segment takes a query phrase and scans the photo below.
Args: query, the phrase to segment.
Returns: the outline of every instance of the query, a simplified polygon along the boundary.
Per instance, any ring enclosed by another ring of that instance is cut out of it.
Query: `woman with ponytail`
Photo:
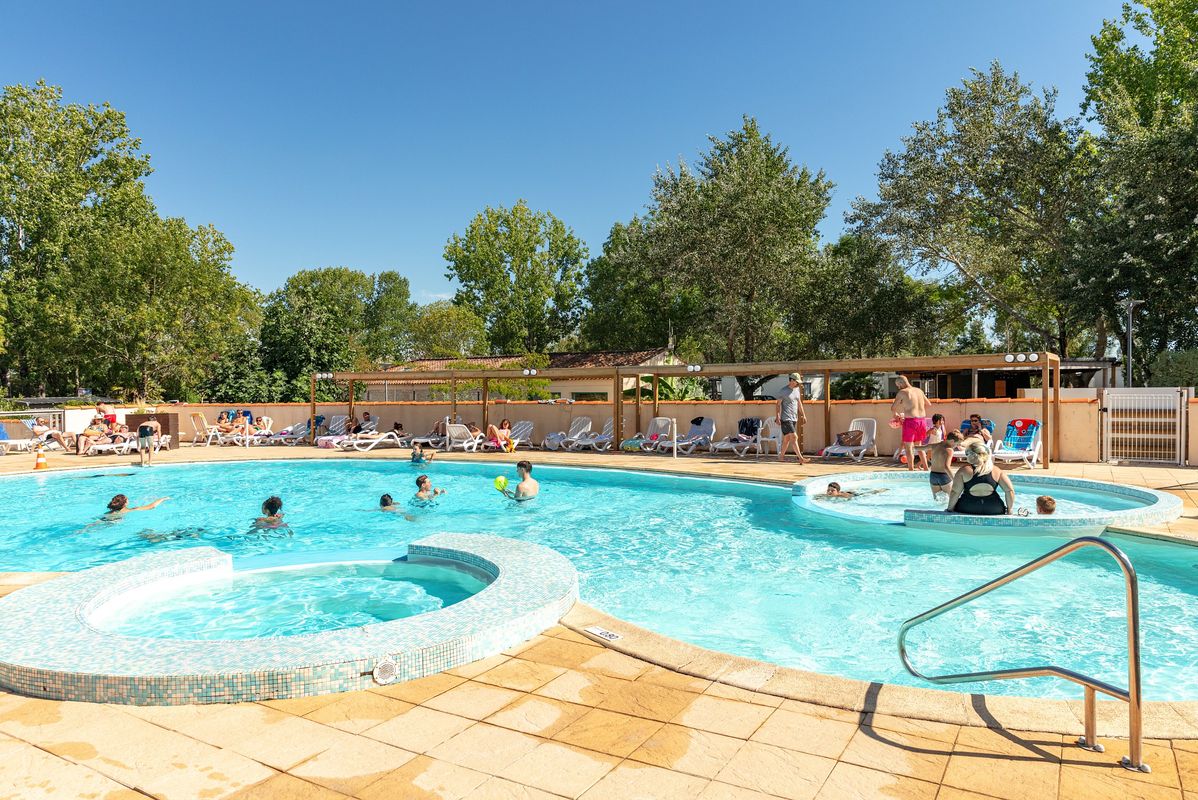
[[[990,451],[982,442],[973,442],[965,449],[968,463],[956,472],[948,505],[948,510],[971,515],[994,515],[1011,514],[1014,508],[1015,496],[1014,489],[1008,476],[993,463]],[[1005,501],[997,494],[1000,486],[1005,496]]]

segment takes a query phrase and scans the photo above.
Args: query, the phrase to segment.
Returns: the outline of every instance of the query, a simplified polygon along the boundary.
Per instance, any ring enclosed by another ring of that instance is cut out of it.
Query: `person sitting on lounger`
[[[487,431],[487,438],[492,445],[499,450],[506,451],[510,449],[511,435],[512,431],[510,422],[507,418],[503,419],[498,427],[493,424],[489,425]]]
[[[965,449],[968,463],[960,468],[954,477],[948,506],[948,510],[970,515],[1009,515],[1013,513],[1015,493],[1010,479],[1001,468],[994,466],[989,448],[979,442],[974,442]],[[1005,502],[997,493],[1001,487],[1005,496]]]
[[[109,429],[102,416],[97,414],[83,431],[76,436],[76,453],[81,456],[86,455],[94,444],[104,444],[113,441]]]
[[[44,417],[37,417],[33,426],[32,430],[35,436],[40,439],[43,443],[53,441],[57,443],[65,450],[69,449],[68,443],[61,431],[50,426]]]
[[[971,414],[969,418],[969,429],[966,435],[966,440],[977,438],[981,440],[985,445],[990,445],[993,439],[993,435],[985,426],[979,414]]]

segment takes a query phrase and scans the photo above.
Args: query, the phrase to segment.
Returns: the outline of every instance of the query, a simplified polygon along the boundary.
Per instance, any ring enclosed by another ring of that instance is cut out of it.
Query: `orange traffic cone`
[[[49,469],[43,448],[39,446],[36,452],[36,458],[34,470],[38,470]]]

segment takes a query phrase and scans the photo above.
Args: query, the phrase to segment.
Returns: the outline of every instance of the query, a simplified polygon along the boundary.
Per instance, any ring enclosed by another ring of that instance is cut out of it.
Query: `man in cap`
[[[789,373],[788,378],[788,385],[779,392],[776,420],[780,425],[782,433],[782,441],[779,454],[779,462],[784,461],[787,452],[792,446],[800,465],[807,463],[800,451],[798,431],[800,420],[805,424],[806,418],[802,402],[801,377],[800,373]]]

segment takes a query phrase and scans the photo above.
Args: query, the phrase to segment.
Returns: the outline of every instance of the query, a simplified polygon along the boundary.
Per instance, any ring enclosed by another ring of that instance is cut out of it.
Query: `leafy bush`
[[[1161,352],[1152,363],[1150,384],[1154,386],[1173,387],[1191,387],[1198,386],[1198,349]]]

